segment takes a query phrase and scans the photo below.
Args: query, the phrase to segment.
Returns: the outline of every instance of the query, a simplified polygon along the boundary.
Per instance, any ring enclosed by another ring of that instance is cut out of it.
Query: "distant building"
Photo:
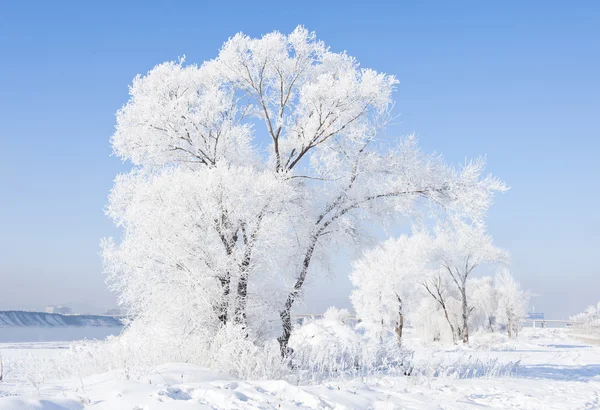
[[[48,313],[65,314],[71,314],[72,310],[68,307],[60,305],[56,306],[47,306],[45,310],[47,314]]]

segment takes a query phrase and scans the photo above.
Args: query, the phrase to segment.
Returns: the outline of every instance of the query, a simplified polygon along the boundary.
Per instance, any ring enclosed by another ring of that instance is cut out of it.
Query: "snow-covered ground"
[[[117,373],[100,374],[78,381],[43,384],[38,398],[22,396],[0,398],[0,410],[61,409],[135,410],[232,409],[520,409],[600,409],[600,343],[594,339],[580,340],[565,329],[526,329],[518,340],[510,340],[497,334],[475,335],[471,347],[425,347],[414,339],[407,341],[415,351],[416,374],[405,377],[384,376],[370,379],[336,381],[312,386],[298,386],[282,381],[242,381],[188,364],[171,364],[162,366],[141,380],[125,380]],[[34,351],[38,354],[49,354],[61,344],[34,345],[0,344],[0,352],[7,357]]]

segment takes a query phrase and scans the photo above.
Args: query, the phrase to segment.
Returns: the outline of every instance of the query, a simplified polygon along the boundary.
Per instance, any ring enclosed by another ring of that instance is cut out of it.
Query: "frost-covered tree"
[[[161,64],[133,80],[128,103],[118,112],[116,130],[111,141],[115,154],[135,165],[130,174],[119,177],[110,198],[108,213],[124,231],[122,242],[104,241],[104,257],[112,286],[137,316],[157,317],[185,310],[191,333],[213,329],[207,336],[231,324],[245,329],[240,334],[259,334],[266,323],[273,325],[273,311],[279,317],[279,346],[285,356],[291,329],[291,310],[303,292],[308,274],[316,269],[314,261],[328,256],[332,243],[359,242],[362,223],[390,223],[428,207],[442,207],[452,215],[478,220],[489,206],[493,193],[505,190],[503,182],[483,174],[484,161],[472,161],[457,171],[436,157],[422,154],[413,137],[378,139],[390,109],[396,78],[359,66],[356,60],[345,53],[336,53],[301,26],[288,35],[274,32],[257,39],[239,33],[225,43],[216,58],[198,66],[184,64],[183,60]],[[181,307],[172,307],[174,299]]]
[[[467,287],[468,291],[468,299],[471,310],[469,317],[469,328],[473,330],[488,330],[493,332],[497,319],[498,297],[494,282],[494,278],[490,276],[474,277],[469,279]]]
[[[453,342],[456,343],[460,332],[460,296],[456,288],[447,275],[443,274],[442,270],[438,267],[433,274],[425,278],[422,284],[427,293],[431,296],[435,303],[436,308],[432,310],[429,301],[420,304],[415,322],[417,326],[421,329],[421,333],[432,335],[434,340],[440,340],[446,332],[442,330],[440,324],[442,321],[439,317],[432,321],[428,316],[438,315],[439,316],[443,315],[443,318],[447,324]],[[427,326],[434,326],[428,330]]]
[[[575,329],[584,333],[595,335],[600,334],[600,301],[595,305],[591,305],[587,307],[585,311],[575,315],[570,318],[572,321],[576,322],[574,325]]]
[[[435,247],[439,245],[439,239],[429,235],[424,231],[417,231],[411,236],[403,235],[396,239],[390,239],[363,254],[355,263],[350,277],[354,287],[351,297],[354,309],[361,320],[361,326],[378,339],[383,337],[394,329],[399,343],[401,341],[403,325],[408,305],[411,321],[425,338],[446,339],[447,331],[439,329],[440,323],[445,322],[454,341],[462,337],[464,325],[462,318],[463,299],[461,291],[438,258],[440,250]],[[468,277],[465,287],[467,291],[469,329],[493,329],[497,306],[497,299],[492,276],[477,278]],[[432,299],[438,304],[423,303],[423,298]],[[436,315],[441,317],[432,320]]]
[[[281,268],[283,253],[275,254],[273,250],[280,246],[285,249],[287,235],[285,213],[291,206],[287,201],[293,194],[286,181],[276,175],[247,168],[212,168],[204,170],[200,178],[195,171],[184,168],[170,168],[162,170],[140,170],[119,177],[111,194],[108,212],[125,231],[125,235],[118,248],[108,240],[104,245],[105,267],[123,303],[130,307],[135,316],[163,315],[186,318],[192,311],[197,329],[216,329],[232,321],[245,327],[248,303],[255,304],[268,303],[261,292],[255,292],[247,286],[251,276],[258,283],[272,281],[271,274]]]
[[[485,233],[483,225],[477,224],[469,224],[454,219],[451,223],[442,225],[437,234],[434,254],[433,258],[440,267],[440,275],[444,275],[447,281],[452,282],[458,292],[461,305],[461,323],[455,331],[465,344],[469,342],[469,318],[474,306],[469,305],[468,280],[479,266],[486,265],[504,264],[508,262],[508,256],[506,252],[494,246],[491,237]],[[440,295],[436,287],[435,292],[429,291],[433,296]],[[434,284],[444,284],[439,279]]]
[[[420,283],[426,275],[430,238],[425,232],[415,232],[412,236],[403,235],[396,239],[389,239],[378,246],[366,252],[353,265],[353,269],[350,276],[354,289],[351,295],[351,300],[355,311],[363,327],[378,340],[393,329],[400,345],[402,339],[402,335],[407,306],[415,306],[419,299]]]
[[[504,269],[495,276],[495,285],[497,297],[497,312],[496,316],[498,322],[505,325],[508,333],[509,337],[516,337],[522,326],[522,322],[527,315],[527,309],[529,301],[529,293],[522,290],[520,285],[513,277],[508,269]]]
[[[462,338],[464,325],[462,294],[451,278],[441,270],[436,274],[431,276],[422,284],[428,293],[428,297],[422,300],[413,321],[419,333],[427,339],[440,340],[451,340],[455,343]],[[492,277],[485,276],[477,278],[469,277],[466,284],[468,305],[468,330],[494,331],[494,326],[496,322],[497,306],[497,294]],[[430,305],[432,301],[436,301],[434,305]]]

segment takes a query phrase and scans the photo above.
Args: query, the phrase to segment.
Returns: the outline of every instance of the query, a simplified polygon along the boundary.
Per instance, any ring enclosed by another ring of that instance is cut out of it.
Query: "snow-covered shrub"
[[[350,315],[346,309],[329,308],[322,319],[314,320],[295,329],[290,339],[290,346],[293,350],[292,363],[300,381],[317,382],[337,378],[364,376],[386,373],[408,373],[410,369],[410,362],[411,354],[408,350],[400,348],[392,334],[382,340],[378,339],[374,340],[366,335],[358,332],[349,319]]]
[[[49,381],[63,378],[66,374],[64,365],[66,355],[59,353],[50,357],[46,357],[30,353],[16,357],[3,359],[3,378],[0,386],[5,395],[21,394],[25,393],[39,396],[41,387]]]
[[[428,379],[437,378],[468,379],[469,378],[485,378],[508,377],[514,376],[519,369],[520,361],[503,361],[496,357],[491,357],[483,358],[464,354],[458,357],[450,355],[438,355],[415,363],[415,369],[412,373],[417,377],[424,377]]]
[[[582,333],[596,336],[600,336],[600,301],[595,305],[590,305],[585,311],[575,315],[571,317],[572,321],[576,322],[573,328],[576,331]]]
[[[242,327],[231,324],[223,327],[208,341],[202,334],[190,331],[185,338],[175,331],[170,337],[168,332],[150,331],[138,328],[139,321],[119,337],[112,338],[105,342],[98,342],[79,347],[77,354],[80,359],[87,362],[94,371],[86,370],[87,375],[104,371],[119,370],[125,379],[138,378],[151,372],[159,365],[166,363],[190,363],[209,368],[243,379],[259,379],[280,377],[285,366],[277,344],[273,339],[270,343],[262,343],[249,335]]]
[[[293,352],[292,356],[294,365],[301,371],[305,371],[319,378],[325,377],[336,374],[342,374],[357,368],[360,355],[360,335],[350,326],[346,322],[350,315],[348,311],[329,308],[321,319],[311,321],[293,330],[289,345]]]
[[[206,367],[230,374],[242,379],[274,379],[285,378],[289,370],[286,361],[282,361],[279,346],[275,340],[271,340],[266,343],[262,343],[249,337],[247,331],[239,326],[229,325],[220,329],[210,345],[210,350],[206,356],[212,358]]]

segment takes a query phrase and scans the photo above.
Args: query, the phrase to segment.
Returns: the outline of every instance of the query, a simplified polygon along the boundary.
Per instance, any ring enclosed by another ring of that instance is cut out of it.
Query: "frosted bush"
[[[478,357],[462,355],[457,358],[450,355],[446,355],[430,357],[426,360],[415,363],[414,376],[427,379],[438,378],[466,379],[473,378],[482,378],[513,377],[517,372],[520,365],[520,361],[503,361],[496,357],[482,358]]]
[[[391,334],[381,340],[373,340],[360,333],[352,326],[348,311],[329,308],[322,319],[314,320],[295,329],[290,339],[290,346],[293,350],[292,363],[299,379],[306,382],[320,382],[331,379],[342,378],[362,377],[384,373],[408,373],[410,369],[410,362],[411,354],[408,350],[400,348]]]
[[[42,357],[29,353],[17,358],[7,358],[3,360],[3,377],[0,386],[0,396],[22,394],[35,395],[39,396],[41,387],[50,380],[56,380],[61,378],[66,374],[64,366],[64,354],[58,354],[50,358]]]

